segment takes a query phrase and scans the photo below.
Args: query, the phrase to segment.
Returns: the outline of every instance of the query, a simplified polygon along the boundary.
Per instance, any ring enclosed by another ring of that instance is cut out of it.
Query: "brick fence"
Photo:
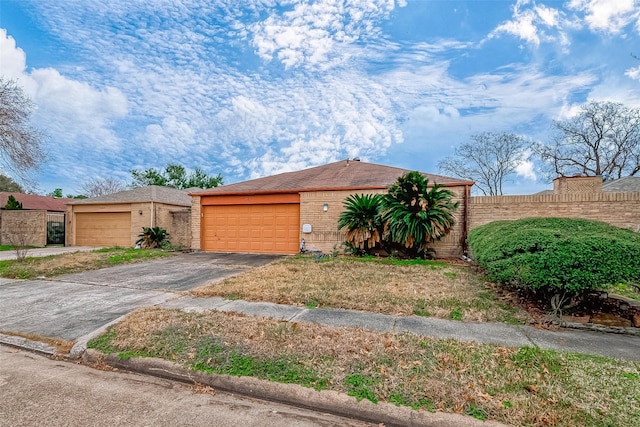
[[[469,229],[497,220],[512,220],[533,217],[555,217],[578,218],[601,221],[620,227],[627,228],[640,232],[640,192],[632,193],[578,193],[513,196],[491,196],[471,197],[469,213]]]
[[[0,244],[18,246],[32,246],[41,247],[46,246],[47,242],[46,222],[47,210],[2,210],[0,213]]]

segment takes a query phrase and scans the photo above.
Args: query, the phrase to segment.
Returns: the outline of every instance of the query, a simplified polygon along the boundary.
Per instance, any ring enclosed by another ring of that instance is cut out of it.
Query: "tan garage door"
[[[131,212],[118,212],[116,213],[76,213],[75,216],[76,225],[75,229],[76,233],[76,245],[93,246],[117,246],[130,247],[132,243],[131,240]]]
[[[297,253],[299,249],[299,237],[300,219],[299,204],[264,204],[262,205],[239,205],[203,206],[202,225],[202,237],[201,248],[206,251],[292,254]]]

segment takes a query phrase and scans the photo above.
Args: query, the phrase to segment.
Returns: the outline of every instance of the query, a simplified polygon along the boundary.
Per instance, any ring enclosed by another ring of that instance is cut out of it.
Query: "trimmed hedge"
[[[607,284],[626,283],[640,283],[640,233],[599,222],[579,219],[557,218],[531,218],[512,221],[497,221],[470,230],[468,241],[471,252],[475,262],[486,269],[493,280],[501,284],[514,285],[543,294],[566,293],[576,295],[593,290],[605,289]]]

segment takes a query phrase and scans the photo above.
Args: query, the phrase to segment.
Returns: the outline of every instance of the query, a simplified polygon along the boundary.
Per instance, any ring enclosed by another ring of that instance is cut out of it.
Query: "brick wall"
[[[46,227],[46,210],[2,210],[0,214],[0,244],[7,245],[45,247],[47,242]]]
[[[320,250],[325,253],[330,253],[335,246],[339,251],[341,245],[344,241],[344,232],[338,231],[337,225],[340,214],[344,208],[343,203],[347,196],[354,193],[353,191],[319,191],[301,193],[300,200],[301,233],[300,238],[305,240],[306,250]],[[438,257],[457,257],[463,253],[464,233],[463,219],[464,211],[463,199],[465,187],[453,187],[447,188],[455,193],[454,201],[460,201],[460,206],[454,215],[456,223],[451,233],[440,241],[436,242],[432,245],[436,251]],[[312,229],[311,233],[302,233],[303,224],[310,224]],[[387,192],[382,189],[374,191],[366,191],[370,194],[382,194]],[[323,211],[323,205],[327,203],[327,211]],[[363,192],[354,192],[360,194]]]
[[[520,196],[490,196],[472,197],[470,201],[470,229],[496,220],[512,220],[530,217],[559,217],[580,218],[592,220],[603,221],[616,226],[640,231],[640,193],[574,193],[572,194],[536,195]]]
[[[191,247],[191,212],[189,208],[179,210],[171,210],[170,212],[171,218],[169,231],[170,235],[170,240],[172,244],[187,249]]]
[[[201,250],[201,229],[200,231],[201,223],[201,196],[192,196],[191,217],[190,225],[191,229],[191,249],[196,250]]]
[[[598,193],[602,192],[603,180],[601,176],[578,176],[574,177],[559,177],[553,180],[553,192],[557,194],[576,193]]]

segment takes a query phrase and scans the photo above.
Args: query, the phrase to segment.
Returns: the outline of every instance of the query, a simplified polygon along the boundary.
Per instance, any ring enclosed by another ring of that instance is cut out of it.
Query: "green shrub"
[[[607,285],[619,283],[640,283],[640,234],[600,222],[577,219],[553,218],[530,218],[513,221],[498,221],[475,228],[469,234],[468,240],[470,249],[476,263],[485,268],[493,280],[503,284],[518,286],[546,296],[557,294],[579,295],[592,290],[606,289]]]
[[[163,246],[170,245],[169,234],[164,228],[160,227],[143,227],[143,232],[138,235],[138,240],[136,241],[136,245],[139,245],[144,248],[155,248],[159,247],[162,248]]]

